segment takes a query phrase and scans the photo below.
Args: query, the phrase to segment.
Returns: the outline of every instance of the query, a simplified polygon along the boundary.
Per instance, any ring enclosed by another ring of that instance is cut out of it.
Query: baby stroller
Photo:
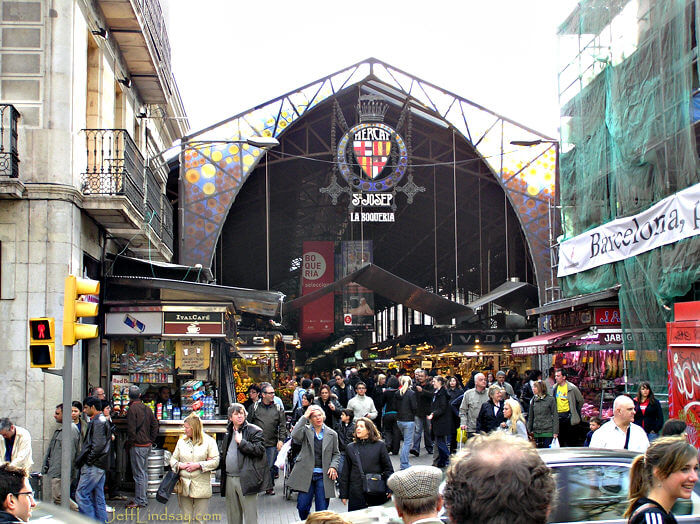
[[[288,485],[288,480],[290,476],[295,462],[298,455],[301,450],[301,445],[296,443],[292,442],[288,453],[285,461],[284,474],[284,485],[283,489],[285,500],[291,500],[292,495],[293,491]]]

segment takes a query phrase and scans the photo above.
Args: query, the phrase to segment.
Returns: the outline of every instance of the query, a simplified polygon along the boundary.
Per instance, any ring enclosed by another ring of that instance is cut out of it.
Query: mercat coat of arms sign
[[[409,170],[409,151],[410,147],[397,130],[384,123],[388,106],[381,97],[371,96],[360,96],[357,106],[359,123],[347,130],[338,143],[336,154],[336,166],[341,176],[349,186],[346,190],[335,186],[335,196],[330,188],[324,188],[320,191],[329,193],[335,199],[340,192],[347,192],[351,194],[350,209],[350,221],[355,222],[393,222],[396,208],[395,196],[397,192],[405,192],[410,204],[415,193],[424,191],[424,188],[415,186],[409,171],[409,182],[401,187],[400,183]]]

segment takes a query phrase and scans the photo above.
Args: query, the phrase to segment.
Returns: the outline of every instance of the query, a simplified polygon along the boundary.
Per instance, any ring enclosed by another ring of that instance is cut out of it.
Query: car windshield
[[[629,480],[630,463],[623,463],[600,462],[602,463],[582,463],[562,465],[551,465],[557,482],[557,498],[555,506],[550,514],[549,522],[567,523],[571,522],[602,521],[614,519],[622,519],[628,504]],[[696,485],[695,490],[690,499],[677,502],[672,511],[674,515],[700,515],[700,485]]]

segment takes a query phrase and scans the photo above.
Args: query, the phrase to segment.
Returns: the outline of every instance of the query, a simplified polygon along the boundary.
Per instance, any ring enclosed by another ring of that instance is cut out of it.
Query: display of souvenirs
[[[122,355],[122,360],[126,358],[126,365],[129,373],[149,374],[150,373],[172,373],[174,365],[174,356],[159,352],[149,352],[142,355],[138,355],[131,353]]]

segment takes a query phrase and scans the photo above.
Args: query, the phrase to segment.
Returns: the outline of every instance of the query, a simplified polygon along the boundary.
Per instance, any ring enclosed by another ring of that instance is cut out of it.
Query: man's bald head
[[[506,523],[511,524],[545,524],[555,492],[555,483],[551,471],[544,463],[535,449],[529,442],[498,432],[485,436],[479,435],[468,441],[466,449],[453,461],[447,473],[444,495],[445,503],[451,523],[478,522],[484,524]]]

